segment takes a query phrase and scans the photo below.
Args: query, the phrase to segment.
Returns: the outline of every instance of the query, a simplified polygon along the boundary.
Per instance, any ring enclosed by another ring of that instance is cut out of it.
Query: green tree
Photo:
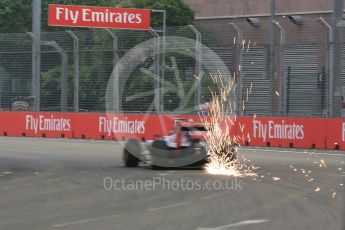
[[[106,0],[42,0],[42,30],[45,31],[59,30],[59,28],[51,27],[47,26],[48,10],[48,4],[55,4],[78,5],[102,6],[125,7],[156,9],[158,10],[163,9],[167,11],[167,26],[181,26],[195,23],[194,22],[194,18],[195,14],[193,10],[181,0]],[[32,16],[32,1],[28,0],[0,0],[0,33],[23,32],[31,31],[32,25],[31,26]],[[156,14],[152,15],[152,25],[157,26],[161,25],[161,16]]]
[[[13,32],[26,32],[31,31],[32,25],[32,0],[0,0],[0,32],[10,33]],[[59,30],[56,28],[47,26],[48,8],[49,4],[79,5],[102,6],[117,6],[121,0],[62,0],[42,0],[42,30],[44,31]]]
[[[6,33],[15,32],[26,32],[31,30],[32,6],[32,1],[27,1],[23,0],[19,1],[7,0],[1,0],[0,3],[0,32]]]
[[[194,24],[195,13],[191,7],[187,5],[181,0],[133,0],[128,2],[125,1],[121,3],[122,6],[127,7],[143,8],[159,10],[166,10],[167,14],[167,26],[183,26],[191,24]],[[153,14],[151,24],[153,26],[162,26],[162,16],[157,14]]]
[[[83,51],[80,52],[80,106],[85,109],[102,111],[104,108],[104,99],[107,83],[112,70],[112,44],[108,34],[102,35],[99,30],[91,30],[79,29],[76,31],[87,32],[88,37],[83,39],[83,33],[79,34]],[[184,26],[190,24],[194,24],[194,11],[181,0],[72,0],[42,0],[42,31],[64,31],[69,28],[57,27],[51,27],[47,25],[48,13],[48,4],[84,5],[141,8],[163,10],[167,10],[167,26]],[[0,33],[19,33],[31,31],[32,11],[32,1],[24,0],[0,0]],[[46,107],[59,107],[60,78],[61,70],[59,65],[56,66],[52,66],[47,69],[42,67],[41,92],[42,97],[42,105]],[[121,44],[119,43],[120,55],[137,44],[151,37],[149,33],[127,30],[117,30],[116,33]],[[127,82],[128,91],[140,90],[145,90],[152,85],[152,77],[147,76],[136,69],[133,73],[134,77]],[[162,14],[152,14],[151,23],[152,27],[158,27],[162,26]],[[70,57],[68,76],[69,85],[72,85],[73,75],[73,63]],[[136,110],[138,103],[136,102],[131,103],[127,102],[126,108]],[[72,88],[68,88],[68,96],[69,106],[71,106],[73,93]],[[20,42],[6,40],[13,43],[10,47],[20,47]],[[66,50],[72,58],[73,50]],[[28,71],[26,78],[30,78],[31,71]],[[6,69],[6,65],[0,61],[0,65]],[[58,38],[48,38],[55,40],[59,43]],[[28,59],[27,63],[30,63],[30,55],[28,55]],[[146,106],[142,104],[142,109],[145,110]],[[153,98],[147,98],[148,103]],[[82,43],[87,40],[87,45]],[[19,65],[16,61],[13,65]],[[4,47],[8,45],[3,43]],[[0,54],[1,52],[1,43],[0,45]]]

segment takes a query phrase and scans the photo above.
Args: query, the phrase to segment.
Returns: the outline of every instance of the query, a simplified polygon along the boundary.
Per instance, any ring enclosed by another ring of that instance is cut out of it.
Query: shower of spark
[[[212,100],[210,104],[209,113],[209,117],[202,117],[203,122],[206,129],[206,140],[208,144],[207,152],[208,156],[208,163],[206,163],[205,168],[206,172],[210,174],[214,174],[232,176],[240,177],[245,176],[256,176],[255,170],[256,168],[248,160],[243,157],[238,156],[238,151],[239,143],[242,138],[238,136],[232,137],[229,131],[234,123],[230,115],[232,112],[233,107],[229,98],[230,93],[235,89],[235,79],[231,80],[225,81],[221,75],[216,76],[211,76],[214,83],[221,85],[220,92],[211,92],[212,96]]]

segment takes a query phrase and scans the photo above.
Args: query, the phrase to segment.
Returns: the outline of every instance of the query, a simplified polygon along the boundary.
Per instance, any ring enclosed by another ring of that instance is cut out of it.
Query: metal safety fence
[[[203,100],[211,101],[211,92],[220,87],[212,81],[212,76],[221,75],[223,79],[234,80],[237,84],[229,99],[234,103],[233,113],[252,115],[325,117],[329,116],[330,92],[330,77],[341,77],[341,87],[345,88],[345,65],[338,66],[341,70],[341,76],[333,76],[331,64],[331,50],[332,43],[331,28],[326,20],[320,18],[304,20],[302,25],[296,25],[291,23],[270,21],[254,25],[242,22],[217,25],[192,25],[180,27],[167,27],[163,34],[162,28],[146,31],[95,29],[81,29],[68,31],[44,32],[39,39],[31,33],[9,34],[0,34],[0,110],[61,111],[88,112],[158,113],[192,114],[198,112],[198,107]],[[341,63],[345,62],[345,44],[338,52],[343,53]]]

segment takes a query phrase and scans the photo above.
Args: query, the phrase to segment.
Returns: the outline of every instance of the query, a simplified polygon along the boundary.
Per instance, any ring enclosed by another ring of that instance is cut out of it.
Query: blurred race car
[[[130,139],[126,141],[123,153],[124,162],[126,167],[137,167],[140,161],[149,164],[154,169],[165,167],[181,167],[195,165],[201,165],[206,162],[207,154],[206,147],[207,149],[207,144],[205,140],[205,132],[206,130],[203,124],[189,121],[185,119],[176,119],[175,122],[174,129],[166,136],[153,140],[144,141],[137,139]]]

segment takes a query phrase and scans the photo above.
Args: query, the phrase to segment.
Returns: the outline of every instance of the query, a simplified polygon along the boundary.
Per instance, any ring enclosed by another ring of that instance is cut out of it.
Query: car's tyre
[[[140,156],[140,144],[138,140],[134,139],[129,139],[131,140],[128,140],[125,146],[123,154],[123,159],[126,167],[137,167],[140,161],[138,157]]]

